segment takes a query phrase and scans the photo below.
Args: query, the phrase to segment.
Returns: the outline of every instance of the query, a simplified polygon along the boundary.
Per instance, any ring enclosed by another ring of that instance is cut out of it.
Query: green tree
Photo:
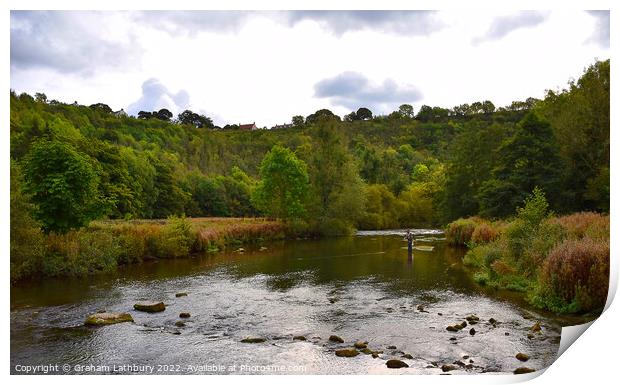
[[[408,118],[412,118],[415,116],[414,113],[414,108],[409,104],[403,104],[399,106],[399,110],[398,111],[401,116],[401,117]]]
[[[357,119],[362,120],[367,120],[372,119],[373,115],[370,109],[369,109],[365,107],[362,107],[357,110],[356,115]]]
[[[312,132],[312,152],[308,163],[310,167],[309,171],[311,188],[310,193],[311,200],[309,206],[310,220],[316,227],[317,231],[326,234],[339,234],[350,233],[358,219],[363,213],[364,207],[363,182],[359,176],[357,166],[348,149],[338,121],[329,119],[321,119]]]
[[[480,214],[487,217],[504,217],[513,213],[520,202],[537,186],[556,198],[560,192],[559,186],[561,167],[557,153],[557,146],[549,123],[541,119],[534,112],[530,112],[522,120],[511,137],[504,141],[497,151],[499,156],[498,162],[492,173],[492,178],[484,182],[477,195],[480,207]]]
[[[25,192],[32,196],[32,200],[35,205],[34,217],[40,221],[45,231],[65,232],[71,229],[84,226],[91,220],[96,218],[106,209],[99,198],[98,183],[97,175],[93,168],[91,159],[76,150],[72,145],[54,140],[41,139],[34,143],[30,152],[24,161]]]
[[[309,182],[306,163],[297,158],[293,151],[276,144],[265,156],[260,167],[260,181],[254,192],[252,199],[257,209],[270,216],[286,219],[301,218],[305,211],[304,205],[308,189]]]

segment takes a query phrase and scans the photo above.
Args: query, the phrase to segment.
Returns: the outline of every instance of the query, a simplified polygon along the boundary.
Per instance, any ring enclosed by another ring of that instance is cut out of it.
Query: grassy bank
[[[472,273],[475,280],[480,284],[497,288],[524,292],[529,302],[538,307],[560,313],[583,313],[602,309],[606,300],[609,282],[609,250],[610,224],[608,215],[586,212],[557,217],[548,212],[544,196],[534,194],[512,220],[491,222],[477,217],[457,220],[448,225],[446,231],[447,241],[454,245],[466,246],[468,251],[462,260]]]
[[[21,258],[11,258],[11,277],[13,281],[40,276],[82,276],[115,270],[116,266],[133,263],[139,263],[146,259],[161,258],[177,258],[186,257],[193,253],[212,252],[249,243],[259,243],[263,241],[284,238],[287,233],[287,227],[283,222],[257,218],[171,218],[166,220],[132,220],[94,221],[89,226],[63,234],[28,234],[30,243],[20,243],[14,246],[28,249],[21,253],[17,250],[13,255]],[[32,248],[32,242],[39,243],[36,248]]]

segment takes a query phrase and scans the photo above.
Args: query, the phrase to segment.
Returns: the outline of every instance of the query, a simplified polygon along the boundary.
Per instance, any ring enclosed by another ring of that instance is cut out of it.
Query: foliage
[[[307,194],[309,179],[305,162],[299,160],[292,151],[276,144],[266,155],[261,164],[260,171],[261,180],[254,192],[253,201],[258,209],[269,216],[286,219],[302,217],[305,211],[304,205]]]
[[[87,156],[79,153],[71,144],[53,140],[41,139],[33,144],[32,148],[24,162],[25,191],[32,196],[32,200],[35,205],[34,217],[41,222],[44,231],[50,231],[65,232],[73,228],[81,227],[100,215],[102,208],[97,187],[98,179],[90,160]]]
[[[10,275],[12,280],[18,280],[23,277],[31,275],[40,269],[44,252],[43,245],[44,238],[39,225],[33,218],[33,206],[28,197],[22,190],[22,186],[23,182],[20,168],[13,160],[11,163],[10,182]]]

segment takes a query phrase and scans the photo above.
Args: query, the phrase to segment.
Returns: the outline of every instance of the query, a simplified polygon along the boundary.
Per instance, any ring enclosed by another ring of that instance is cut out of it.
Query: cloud
[[[591,36],[586,42],[593,42],[599,45],[604,48],[610,48],[610,10],[593,10],[588,12],[590,15],[596,18],[595,30]]]
[[[414,35],[427,35],[444,27],[443,23],[436,19],[434,11],[377,11],[360,10],[356,11],[289,11],[287,15],[289,23],[293,25],[305,20],[312,20],[318,23],[334,34],[339,36],[347,32],[370,29],[399,34]]]
[[[386,112],[403,103],[413,103],[422,99],[422,93],[416,88],[410,85],[398,85],[393,79],[385,79],[382,84],[374,85],[363,75],[357,72],[346,71],[331,78],[324,79],[315,84],[314,89],[315,93],[314,96],[320,98],[327,98],[335,105],[344,107],[350,110],[356,110],[361,107],[365,107],[369,108],[374,112]]]
[[[515,14],[495,18],[487,32],[483,35],[473,39],[472,43],[477,44],[486,41],[500,40],[512,32],[519,29],[535,27],[545,21],[548,17],[548,13],[537,11],[522,11]]]
[[[68,11],[11,11],[10,42],[11,69],[50,68],[62,73],[76,73],[86,76],[92,75],[97,69],[104,67],[122,68],[129,63],[135,63],[141,52],[134,43],[132,35],[125,34],[122,39],[112,40],[110,36],[115,24],[106,19],[104,13],[96,12]]]
[[[142,94],[139,99],[127,107],[127,113],[136,116],[139,111],[157,111],[165,107],[174,114],[181,112],[189,106],[189,95],[187,91],[181,90],[176,94],[169,91],[157,78],[152,78],[145,81],[142,85]]]
[[[238,32],[249,19],[255,17],[262,17],[267,18],[290,27],[307,20],[315,21],[324,28],[334,34],[340,36],[347,32],[370,29],[400,34],[415,35],[426,35],[443,28],[444,24],[437,19],[434,11],[356,11],[349,11],[141,11],[133,14],[134,20],[168,32],[172,34],[194,34],[201,31],[220,32]]]
[[[163,30],[173,35],[184,34],[193,35],[199,32],[205,31],[218,32],[237,32],[245,23],[248,18],[260,12],[240,11],[222,11],[218,10],[206,11],[195,10],[193,11],[140,11],[132,13],[132,17],[135,22]]]

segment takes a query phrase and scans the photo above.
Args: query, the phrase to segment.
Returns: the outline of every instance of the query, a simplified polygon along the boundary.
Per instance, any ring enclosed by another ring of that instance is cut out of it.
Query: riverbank
[[[86,227],[63,234],[42,234],[36,239],[41,243],[35,248],[38,252],[18,265],[11,263],[11,280],[15,281],[44,276],[83,276],[112,271],[120,265],[139,263],[145,260],[156,259],[183,258],[195,253],[214,252],[232,247],[239,248],[241,245],[286,238],[287,234],[287,227],[283,222],[261,218],[172,218],[159,220],[117,220],[95,221]]]
[[[586,212],[557,217],[547,213],[546,208],[534,207],[536,203],[530,201],[514,218],[506,221],[490,221],[475,217],[455,220],[446,227],[447,242],[456,246],[465,246],[468,250],[463,259],[464,264],[479,284],[496,288],[523,292],[528,302],[539,308],[565,314],[572,313],[580,314],[601,311],[606,301],[609,282],[609,257],[610,215]]]

